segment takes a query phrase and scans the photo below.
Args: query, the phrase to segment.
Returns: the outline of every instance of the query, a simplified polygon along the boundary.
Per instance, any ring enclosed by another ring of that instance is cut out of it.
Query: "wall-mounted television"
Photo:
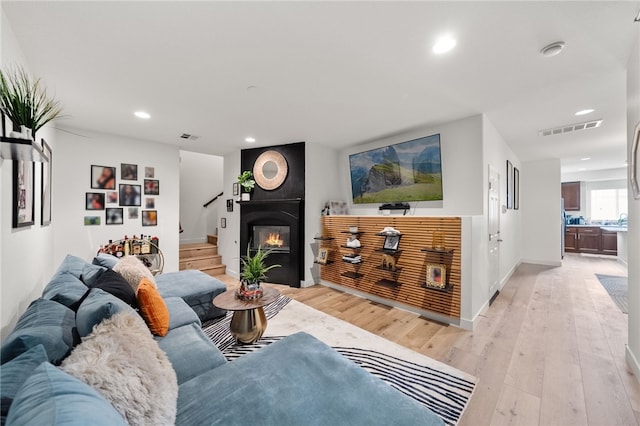
[[[349,155],[350,173],[353,204],[365,204],[418,201],[443,201],[440,134],[433,135]]]

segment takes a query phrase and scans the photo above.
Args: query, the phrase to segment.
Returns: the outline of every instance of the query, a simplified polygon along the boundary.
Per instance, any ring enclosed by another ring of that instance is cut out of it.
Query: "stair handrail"
[[[218,198],[224,194],[224,192],[220,192],[219,194],[209,201],[202,206],[205,208],[206,208],[211,204],[217,200]]]

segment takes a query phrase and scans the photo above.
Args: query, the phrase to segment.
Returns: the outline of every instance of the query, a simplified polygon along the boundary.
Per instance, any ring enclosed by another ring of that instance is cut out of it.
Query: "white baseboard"
[[[506,275],[502,280],[499,287],[499,290],[502,290],[511,277],[522,263],[522,261],[518,261],[513,267]]]
[[[561,267],[563,262],[559,261],[553,261],[541,260],[527,259],[523,259],[522,258],[521,263],[526,263],[540,265],[555,267]]]
[[[634,373],[635,377],[638,382],[640,382],[640,364],[638,360],[630,349],[628,345],[625,345],[625,356],[627,364],[632,370]]]

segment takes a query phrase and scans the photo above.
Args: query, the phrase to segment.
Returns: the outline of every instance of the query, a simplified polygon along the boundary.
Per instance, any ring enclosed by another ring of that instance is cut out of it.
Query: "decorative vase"
[[[236,295],[238,299],[246,301],[260,299],[263,295],[263,290],[260,285],[260,282],[255,283],[251,283],[243,279],[241,286],[238,290]]]

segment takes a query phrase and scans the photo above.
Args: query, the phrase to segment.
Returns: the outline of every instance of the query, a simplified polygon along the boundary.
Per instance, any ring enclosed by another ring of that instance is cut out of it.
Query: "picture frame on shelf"
[[[12,224],[13,228],[19,228],[34,225],[34,185],[35,163],[19,160],[13,160],[13,211]]]
[[[142,226],[157,226],[157,210],[143,210],[142,213]]]
[[[52,200],[51,193],[52,171],[52,149],[43,138],[42,141],[43,152],[47,159],[48,160],[41,163],[41,226],[47,226],[51,223],[52,217]]]
[[[400,235],[387,235],[386,234],[385,239],[383,246],[383,250],[388,251],[397,251],[399,246],[400,239]]]
[[[426,286],[430,287],[442,289],[446,287],[447,267],[443,264],[427,264],[426,271]]]
[[[85,195],[85,210],[105,210],[105,193],[99,192],[87,192]]]
[[[629,179],[634,199],[640,199],[640,172],[638,169],[640,166],[640,121],[635,128],[630,152],[629,153]]]
[[[105,220],[106,225],[118,225],[123,224],[124,215],[123,208],[118,207],[116,208],[106,208],[106,222]]]
[[[99,189],[116,190],[116,168],[111,166],[91,165],[91,189]]]
[[[330,250],[326,248],[320,248],[318,252],[318,254],[316,258],[316,262],[320,264],[326,265],[329,259]]]
[[[121,163],[121,180],[130,180],[134,181],[138,180],[138,165],[134,164]]]

